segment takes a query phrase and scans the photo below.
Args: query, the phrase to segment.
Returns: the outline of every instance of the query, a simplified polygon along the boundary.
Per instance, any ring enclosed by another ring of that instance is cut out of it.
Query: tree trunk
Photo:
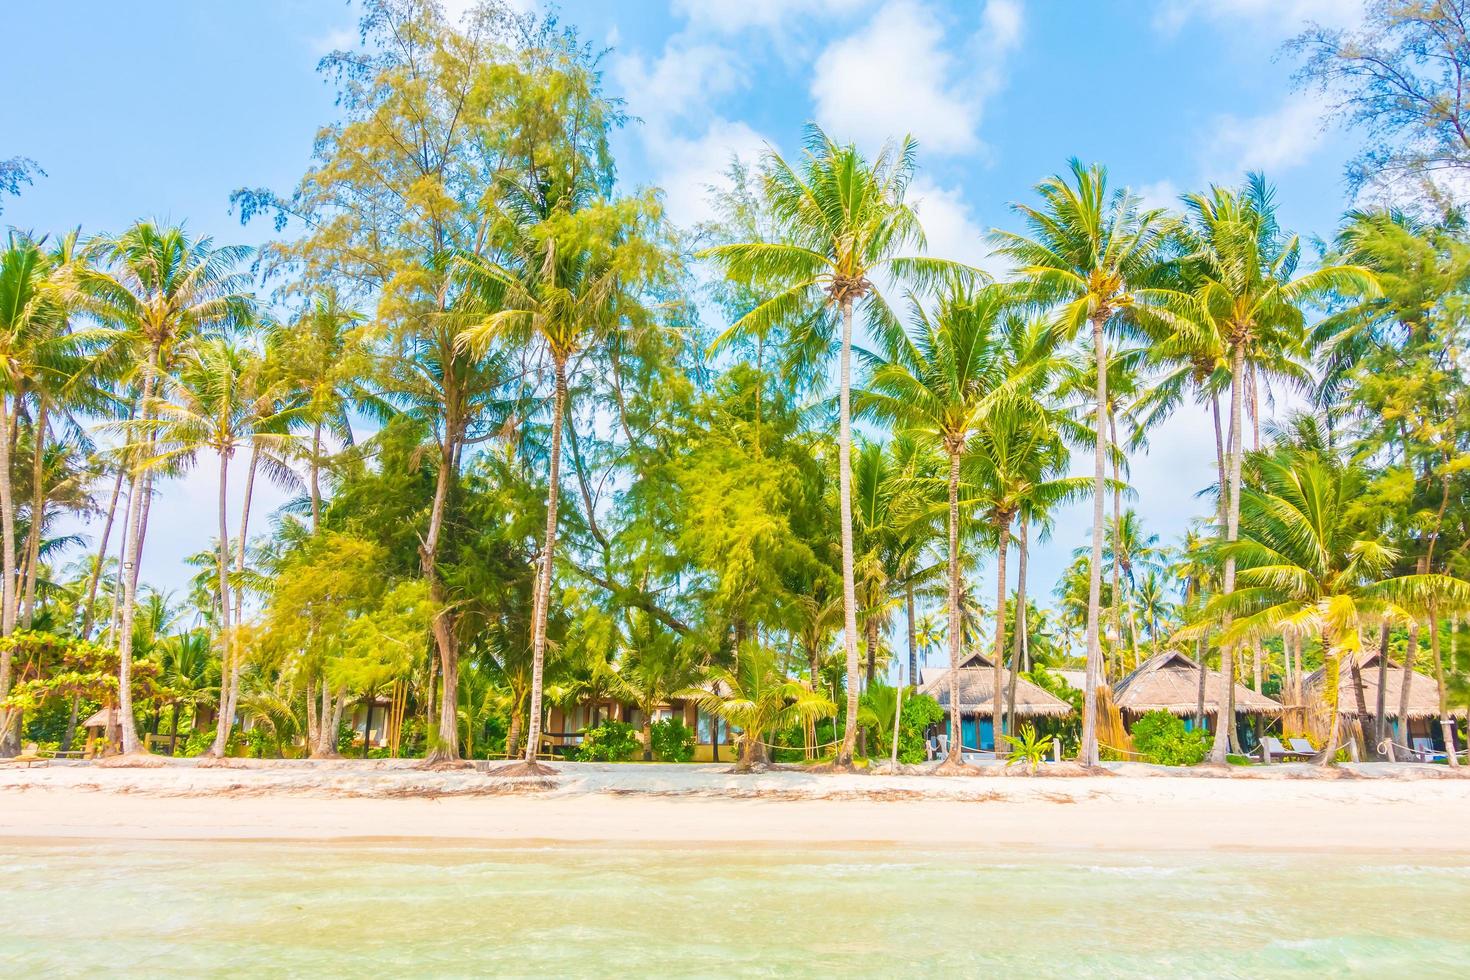
[[[522,722],[522,715],[518,707],[512,712],[508,728],[505,752],[508,759],[516,757],[519,753]]]
[[[244,485],[239,537],[236,554],[236,576],[243,583],[246,568],[248,530],[253,494],[253,486],[257,473],[260,454],[260,447],[256,443],[253,447]],[[234,623],[238,625],[243,620],[243,584],[241,584],[234,589]]]
[[[1454,739],[1454,723],[1449,714],[1446,682],[1441,653],[1440,636],[1438,626],[1438,616],[1435,604],[1431,602],[1429,608],[1429,622],[1430,644],[1437,686],[1439,717],[1449,763],[1452,768],[1459,769],[1459,762]]]
[[[527,765],[535,766],[541,727],[541,713],[547,626],[558,525],[559,483],[562,434],[568,394],[565,363],[559,360],[555,364],[555,383],[554,412],[550,453],[546,531],[541,567],[533,604],[532,669],[526,753]]]
[[[147,476],[137,472],[131,482],[124,536],[124,558],[120,572],[123,590],[117,647],[119,656],[119,717],[124,755],[146,754],[146,749],[139,743],[133,712],[131,684],[133,632],[138,576],[137,565],[140,557],[144,532],[143,515]],[[159,367],[160,350],[155,346],[151,352],[140,401],[142,417],[146,422],[153,417],[152,399]],[[0,461],[0,469],[4,469],[4,461]]]
[[[430,625],[443,678],[443,688],[436,736],[431,739],[432,744],[425,761],[430,764],[454,761],[459,758],[457,735],[457,649],[452,623],[452,614],[448,609],[443,586],[437,571],[437,549],[445,518],[449,492],[456,475],[456,446],[460,431],[460,423],[456,413],[450,412],[446,417],[434,498],[431,510],[429,526],[420,549],[421,572],[429,584],[431,599],[438,609]]]
[[[1243,348],[1236,343],[1231,356],[1231,414],[1227,488],[1226,541],[1231,544],[1237,540],[1240,508],[1240,488],[1242,464],[1242,392]],[[1230,644],[1222,643],[1220,676],[1222,684],[1217,712],[1217,727],[1209,761],[1219,764],[1226,764],[1234,717],[1225,717],[1234,688],[1234,650]],[[1226,557],[1221,591],[1226,595],[1233,593],[1236,570],[1235,557]]]
[[[1104,507],[1106,488],[1106,455],[1107,433],[1101,422],[1107,402],[1107,355],[1103,321],[1095,316],[1092,320],[1094,350],[1096,365],[1096,415],[1097,421],[1094,458],[1094,489],[1092,542],[1089,573],[1089,586],[1086,640],[1088,648],[1084,689],[1084,705],[1079,760],[1083,766],[1096,766],[1099,760],[1096,719],[1097,701],[1097,688],[1101,680],[1100,597],[1104,526]]]
[[[81,639],[90,640],[92,627],[95,620],[95,600],[101,577],[104,571],[106,555],[126,468],[119,465],[110,497],[98,550],[96,564],[89,578],[87,593],[84,607]],[[130,421],[133,413],[129,411]]]
[[[1007,624],[1005,607],[1007,578],[1007,556],[1009,545],[1011,515],[1007,512],[998,520],[997,591],[997,603],[992,672],[992,731],[993,751],[998,758],[1003,755],[1003,693],[1004,681],[1003,669]]]
[[[857,730],[859,667],[857,644],[856,601],[851,494],[851,358],[853,323],[852,300],[845,297],[841,303],[842,335],[839,374],[839,499],[844,615],[844,646],[846,658],[847,696],[847,712],[843,739],[836,762],[837,768],[851,767],[856,743]],[[951,630],[955,629],[957,621],[951,621]]]
[[[959,665],[961,660],[960,611],[960,573],[961,569],[958,492],[961,458],[960,450],[950,446],[950,466],[948,478],[948,628],[947,632],[950,668],[948,676],[951,733],[949,751],[944,766],[958,766],[963,764],[962,752],[963,732],[959,696]]]
[[[871,686],[875,680],[876,670],[876,660],[879,643],[879,622],[876,613],[871,611],[864,625],[866,653],[866,685]]]
[[[44,450],[46,442],[47,421],[49,401],[43,393],[38,393],[37,417],[34,424],[31,517],[26,550],[27,571],[25,581],[24,596],[20,619],[23,626],[29,630],[33,621],[39,572],[39,554],[46,499],[44,480]]]
[[[14,627],[13,611],[16,582],[14,512],[11,475],[10,446],[8,436],[10,421],[9,395],[0,393],[0,531],[3,535],[3,559],[0,570],[4,582],[0,584],[0,604],[4,604],[0,616],[0,635],[9,636]],[[7,645],[0,645],[0,700],[8,695],[12,681],[12,652]],[[19,746],[12,743],[8,730],[0,733],[0,756],[8,757],[17,754]]]
[[[207,755],[222,759],[227,753],[229,736],[232,728],[240,669],[239,657],[234,647],[231,625],[231,601],[229,580],[228,487],[228,473],[229,453],[221,451],[219,455],[217,532],[219,537],[216,556],[221,622],[220,634],[221,652],[221,686],[220,707],[215,740]]]
[[[1376,711],[1375,752],[1379,752],[1378,747],[1387,736],[1387,691],[1390,627],[1389,621],[1385,617],[1380,628],[1379,659],[1377,680]]]
[[[1028,649],[1026,595],[1026,584],[1028,553],[1029,521],[1027,515],[1023,513],[1020,519],[1018,549],[1018,579],[1016,619],[1009,677],[1007,685],[1006,731],[1015,732],[1018,674],[1024,668],[1030,669],[1025,659]]]
[[[906,586],[906,617],[909,670],[908,676],[910,684],[917,685],[919,676],[918,655],[916,636],[915,603],[914,585],[911,579]]]
[[[370,696],[366,700],[366,708],[364,730],[364,742],[361,758],[368,759],[370,748],[371,726],[374,707],[374,698]]]
[[[1113,649],[1117,662],[1116,670],[1118,677],[1123,674],[1123,639],[1120,619],[1121,587],[1121,486],[1116,425],[1113,413],[1110,407],[1106,417],[1110,437],[1111,461],[1113,482],[1112,499],[1113,518],[1110,605],[1109,615],[1113,639]]]
[[[1199,658],[1197,697],[1195,720],[1196,729],[1203,727],[1205,722],[1205,701],[1208,671],[1206,665],[1208,651],[1206,637],[1201,637],[1197,642],[1197,654]]]

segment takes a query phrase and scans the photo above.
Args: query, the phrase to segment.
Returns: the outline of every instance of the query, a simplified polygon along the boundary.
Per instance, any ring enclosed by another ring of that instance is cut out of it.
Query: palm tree
[[[1444,575],[1420,574],[1387,577],[1397,554],[1382,542],[1371,513],[1359,505],[1369,480],[1362,467],[1313,450],[1284,449],[1251,456],[1248,483],[1241,489],[1241,537],[1220,546],[1224,559],[1238,563],[1240,588],[1215,595],[1206,606],[1202,617],[1179,634],[1184,637],[1199,635],[1213,624],[1222,628],[1221,649],[1288,631],[1321,639],[1324,656],[1324,700],[1332,729],[1318,761],[1330,762],[1340,742],[1339,675],[1341,659],[1359,654],[1362,628],[1376,626],[1383,618],[1438,601],[1441,608],[1463,608],[1470,603],[1470,584]],[[1228,727],[1228,720],[1219,721],[1216,730]]]
[[[1167,624],[1174,611],[1174,605],[1170,600],[1159,569],[1149,569],[1137,587],[1136,592],[1139,604],[1139,611],[1147,623],[1152,656],[1160,652],[1159,648],[1160,626],[1161,621]]]
[[[1140,210],[1139,199],[1127,191],[1109,191],[1106,170],[1099,166],[1085,167],[1074,158],[1069,177],[1057,175],[1036,185],[1042,206],[1012,205],[1027,226],[1026,234],[997,231],[993,234],[998,253],[1016,263],[1023,293],[1034,305],[1055,311],[1054,332],[1058,341],[1074,339],[1084,326],[1090,326],[1096,390],[1094,417],[1101,419],[1109,402],[1106,331],[1134,326],[1150,311],[1161,310],[1176,297],[1174,291],[1151,282],[1158,269],[1158,252],[1171,225],[1161,210]],[[1089,766],[1098,762],[1096,723],[1097,687],[1101,680],[1102,652],[1099,625],[1108,434],[1104,426],[1097,425],[1094,449],[1094,501],[1086,628],[1087,661],[1080,761]]]
[[[1329,265],[1299,274],[1300,242],[1280,229],[1275,216],[1274,192],[1259,174],[1252,174],[1239,191],[1215,186],[1209,192],[1185,197],[1189,220],[1183,236],[1187,253],[1181,261],[1191,293],[1174,307],[1181,314],[1170,322],[1188,349],[1213,348],[1224,352],[1230,379],[1230,412],[1225,493],[1225,542],[1235,542],[1239,531],[1241,466],[1243,457],[1243,412],[1247,362],[1259,358],[1274,360],[1300,347],[1305,337],[1304,302],[1332,293],[1374,295],[1378,290],[1374,276],[1361,266]],[[1210,761],[1225,764],[1231,725],[1219,724],[1216,730]],[[1222,690],[1233,690],[1233,648],[1221,645]],[[1227,548],[1220,589],[1227,595],[1235,589],[1235,559]]]
[[[630,699],[638,705],[642,720],[643,760],[653,760],[651,732],[653,713],[659,705],[667,704],[677,693],[697,683],[699,679],[699,670],[688,646],[670,631],[660,626],[648,615],[630,611],[630,644],[612,679],[611,687],[619,695]]]
[[[172,717],[170,728],[170,755],[175,753],[179,729],[179,715],[181,706],[192,709],[217,698],[220,686],[220,661],[214,656],[208,633],[200,628],[166,636],[155,648],[161,666],[159,681],[166,693]]]
[[[175,362],[181,344],[204,332],[233,326],[249,314],[253,302],[243,293],[248,280],[233,269],[250,254],[245,247],[215,247],[211,239],[193,239],[180,227],[161,228],[150,222],[138,222],[118,236],[95,240],[91,250],[101,267],[81,270],[77,275],[88,300],[89,312],[103,323],[122,332],[132,375],[142,375],[139,420],[150,425],[156,412],[155,395],[160,380]],[[137,584],[137,570],[145,529],[142,518],[145,487],[143,467],[133,467],[124,530],[120,639],[119,709],[124,755],[144,754],[138,739],[131,704],[131,640]]]
[[[654,240],[653,229],[660,216],[638,199],[580,206],[574,194],[525,215],[537,221],[517,228],[511,252],[520,262],[514,271],[477,256],[462,256],[458,270],[476,304],[471,314],[475,321],[458,336],[457,344],[483,352],[499,341],[520,349],[539,345],[551,362],[553,386],[545,535],[533,603],[530,713],[524,772],[547,771],[535,760],[539,736],[547,628],[558,528],[563,425],[569,413],[569,376],[579,361],[623,325],[641,317],[638,289],[652,280],[665,256]]]
[[[693,701],[709,714],[724,720],[734,729],[739,728],[741,749],[736,772],[750,772],[764,757],[763,738],[771,731],[831,716],[835,710],[834,702],[798,681],[789,679],[780,669],[774,652],[751,639],[740,647],[733,669],[714,665],[706,672],[704,686],[684,689],[677,696]]]
[[[1007,380],[1002,327],[1008,299],[1003,287],[990,286],[974,291],[957,290],[946,296],[932,315],[915,303],[909,330],[891,328],[882,333],[883,355],[873,356],[868,386],[856,394],[860,414],[890,422],[900,434],[932,441],[942,449],[947,461],[948,587],[951,725],[955,733],[961,732],[957,675],[961,659],[961,473],[972,436],[986,424],[989,412],[1004,392]],[[957,733],[943,770],[951,772],[963,764]]]
[[[197,340],[180,366],[177,382],[169,384],[163,400],[144,418],[125,426],[142,470],[191,466],[201,451],[212,451],[218,460],[218,530],[216,561],[222,676],[219,722],[211,755],[224,756],[237,701],[241,657],[234,654],[232,634],[228,484],[229,464],[237,451],[246,444],[261,447],[284,468],[284,446],[288,439],[280,416],[260,417],[254,413],[258,407],[248,387],[249,356],[225,339]]]
[[[765,336],[777,323],[804,318],[806,336],[796,342],[805,349],[827,351],[834,325],[828,313],[835,311],[840,331],[839,378],[839,497],[848,711],[843,743],[835,765],[850,768],[856,743],[859,670],[852,504],[851,365],[854,314],[860,305],[871,323],[892,323],[892,313],[871,278],[879,272],[923,286],[943,276],[975,271],[936,259],[900,255],[905,248],[924,248],[924,237],[915,211],[903,201],[915,167],[916,144],[910,137],[897,146],[887,145],[871,163],[853,145],[838,145],[816,126],[807,128],[805,158],[797,169],[773,150],[766,152],[763,189],[777,240],[717,245],[698,254],[715,260],[732,279],[770,289],[775,294],[738,319],[715,344],[718,348],[737,335]]]

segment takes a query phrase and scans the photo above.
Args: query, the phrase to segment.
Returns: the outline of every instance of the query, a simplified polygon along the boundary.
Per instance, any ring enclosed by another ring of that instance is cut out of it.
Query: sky
[[[566,0],[557,11],[589,41],[605,46],[605,85],[634,118],[615,138],[620,180],[627,189],[659,185],[672,220],[687,225],[708,215],[707,191],[735,155],[751,161],[767,146],[793,153],[809,120],[869,151],[906,132],[918,139],[920,170],[912,190],[934,254],[992,267],[983,238],[991,228],[1016,228],[1007,202],[1029,200],[1031,186],[1075,157],[1108,165],[1113,182],[1133,187],[1151,205],[1173,205],[1180,195],[1260,169],[1278,186],[1283,224],[1305,237],[1329,237],[1348,202],[1342,167],[1355,148],[1354,136],[1324,129],[1322,99],[1291,86],[1292,62],[1279,48],[1309,20],[1350,27],[1358,15],[1354,0],[627,0]],[[242,226],[227,198],[243,185],[289,190],[308,164],[314,130],[334,117],[333,92],[315,69],[324,52],[356,43],[357,4],[343,0],[73,0],[64,4],[17,4],[7,11],[7,48],[0,80],[0,157],[30,156],[47,172],[19,197],[0,200],[0,223],[38,232],[118,230],[140,216],[179,221],[221,243],[260,244],[272,235],[266,220]],[[1188,407],[1154,434],[1131,464],[1132,502],[1149,530],[1171,543],[1210,505],[1195,496],[1214,480],[1213,433],[1207,416]],[[214,535],[216,483],[210,466],[168,485],[150,523],[142,576],[166,589],[182,589],[193,572],[181,562]],[[1054,539],[1033,552],[1032,592],[1048,590],[1075,547],[1086,543],[1091,514],[1082,507],[1060,516]],[[251,519],[262,529],[283,495],[262,487]],[[538,10],[536,0],[513,0],[519,9]]]

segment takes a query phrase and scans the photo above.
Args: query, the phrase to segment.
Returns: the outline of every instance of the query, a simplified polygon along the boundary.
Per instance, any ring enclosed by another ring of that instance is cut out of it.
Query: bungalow
[[[1400,708],[1406,673],[1402,665],[1390,659],[1383,667],[1384,713],[1397,743],[1412,747],[1414,738],[1429,739],[1436,748],[1444,749],[1444,733],[1439,721],[1440,716],[1437,681],[1432,677],[1414,671],[1410,682],[1407,719],[1400,719]],[[1345,658],[1339,663],[1339,714],[1346,721],[1357,722],[1371,732],[1371,722],[1377,717],[1381,659],[1377,651],[1358,661],[1358,670],[1354,673],[1351,661]],[[1325,665],[1307,676],[1302,683],[1303,696],[1307,704],[1317,706],[1317,710],[1308,712],[1308,726],[1318,738],[1326,737],[1328,727],[1325,706]],[[1360,676],[1362,684],[1361,704],[1367,710],[1360,712],[1355,678]],[[1467,714],[1464,707],[1449,710],[1450,717],[1463,718]]]
[[[553,707],[549,709],[544,732],[557,754],[568,754],[581,744],[586,729],[604,721],[613,720],[631,725],[641,734],[644,722],[643,711],[636,704],[605,696],[595,702],[585,702],[569,708]],[[671,718],[677,718],[695,733],[694,762],[728,762],[736,760],[737,750],[728,725],[724,720],[713,718],[692,701],[674,699],[653,707],[651,722],[655,723]]]
[[[1180,651],[1164,651],[1148,659],[1113,687],[1113,701],[1121,714],[1124,725],[1130,731],[1134,722],[1144,714],[1154,711],[1162,711],[1186,719],[1186,724],[1191,726],[1200,706],[1200,665]],[[1242,684],[1235,683],[1233,694],[1237,726],[1243,719],[1276,718],[1285,710],[1281,704]],[[1218,714],[1224,688],[1218,670],[1206,671],[1203,705],[1207,726]]]
[[[993,719],[994,672],[992,660],[977,651],[963,661],[958,672],[958,694],[964,748],[994,752],[995,746]],[[1016,716],[1023,719],[1064,717],[1072,712],[1071,705],[1025,679],[1016,677]],[[947,716],[950,709],[950,668],[925,668],[921,669],[919,693],[934,697],[945,710]],[[1002,699],[1010,682],[1009,671],[1001,669]]]

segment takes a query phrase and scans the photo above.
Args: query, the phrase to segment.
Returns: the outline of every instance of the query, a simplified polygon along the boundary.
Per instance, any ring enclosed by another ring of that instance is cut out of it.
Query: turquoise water
[[[784,975],[834,977],[998,973],[1002,975],[1463,976],[1470,961],[1470,865],[1328,856],[998,854],[986,851],[873,848],[465,847],[429,844],[193,843],[0,843],[6,924],[0,930],[0,976],[135,975],[337,976],[509,975]]]

